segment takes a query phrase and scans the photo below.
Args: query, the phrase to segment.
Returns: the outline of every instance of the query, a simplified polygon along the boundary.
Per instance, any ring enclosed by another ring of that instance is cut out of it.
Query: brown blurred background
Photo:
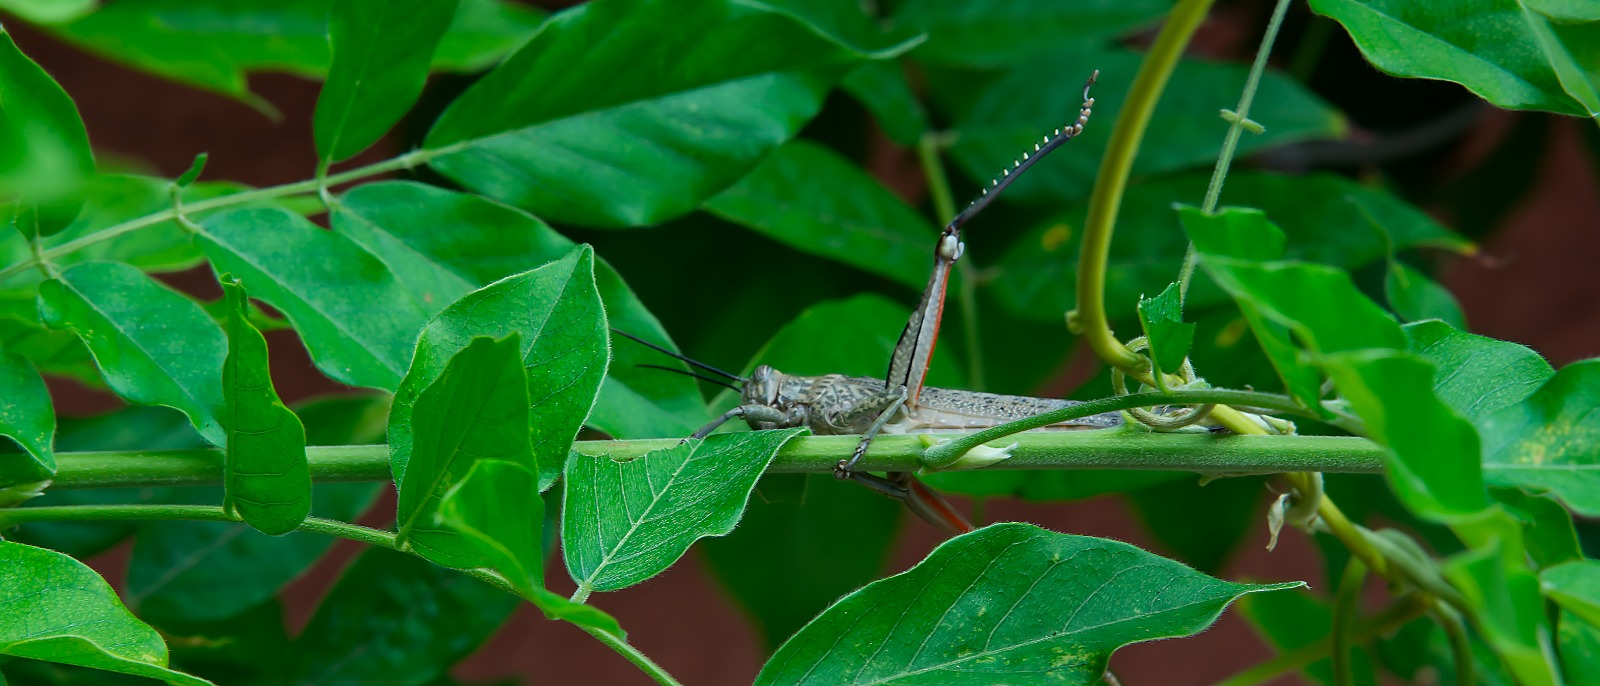
[[[1445,223],[1481,241],[1481,254],[1440,266],[1440,279],[1457,295],[1474,332],[1529,345],[1558,366],[1600,353],[1600,282],[1594,270],[1600,255],[1600,141],[1591,122],[1542,114],[1503,112],[1483,105],[1455,84],[1390,79],[1367,66],[1339,29],[1333,31],[1310,84],[1351,116],[1354,146],[1294,149],[1266,162],[1290,167],[1309,159],[1341,159],[1356,175],[1382,172],[1401,177],[1408,194]],[[17,23],[7,23],[20,47],[55,77],[77,102],[97,152],[166,177],[182,173],[198,151],[211,154],[205,177],[265,186],[310,178],[316,165],[309,123],[320,84],[280,74],[253,77],[250,87],[284,114],[276,123],[238,102],[167,82],[93,57]],[[692,550],[685,560],[647,584],[593,599],[629,629],[631,641],[686,684],[747,684],[765,659],[759,635],[721,591]],[[647,679],[616,655],[569,625],[549,621],[525,606],[488,644],[453,673],[467,682],[510,679],[517,683],[647,683]],[[1273,655],[1243,622],[1229,613],[1213,629],[1190,639],[1132,646],[1117,653],[1112,666],[1125,684],[1201,684],[1213,682]],[[1171,554],[1144,532],[1122,500],[1102,497],[1070,504],[992,503],[987,519],[1031,521],[1055,530],[1114,538]],[[1265,552],[1266,528],[1261,525],[1221,571],[1227,579],[1306,579],[1314,588],[1327,588],[1316,548],[1300,533],[1288,532],[1274,553]],[[1192,51],[1214,57],[1247,60],[1256,47],[1270,2],[1224,2],[1201,32]],[[291,332],[269,333],[274,380],[286,402],[341,389],[318,373]],[[290,589],[288,607],[291,630],[298,630],[356,547],[343,543]],[[917,198],[922,191],[913,153],[883,141],[870,168],[887,171],[889,185]],[[938,532],[916,520],[906,522],[888,573],[913,565],[940,541]],[[116,399],[54,380],[51,389],[64,415],[87,415],[117,407]],[[1309,23],[1304,7],[1295,7],[1275,54],[1291,55]],[[162,277],[180,288],[212,298],[219,296],[208,271]],[[404,151],[404,126],[355,162],[376,161]],[[90,561],[111,580],[121,579],[127,545]],[[554,591],[571,583],[557,567],[548,574]],[[1272,683],[1301,683],[1295,676]],[[452,91],[461,84],[433,84]]]

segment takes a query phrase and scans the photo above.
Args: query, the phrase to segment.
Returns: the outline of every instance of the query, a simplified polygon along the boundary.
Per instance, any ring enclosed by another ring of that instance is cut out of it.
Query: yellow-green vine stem
[[[31,522],[64,521],[160,521],[177,520],[238,522],[237,518],[218,506],[189,505],[125,504],[5,508],[0,510],[0,530]],[[309,516],[297,530],[340,538],[410,554],[415,554],[398,546],[394,533],[340,521]],[[622,638],[602,630],[580,624],[574,624],[629,661],[658,683],[668,686],[681,686],[680,682]],[[506,579],[488,569],[457,570],[515,596],[523,597]]]

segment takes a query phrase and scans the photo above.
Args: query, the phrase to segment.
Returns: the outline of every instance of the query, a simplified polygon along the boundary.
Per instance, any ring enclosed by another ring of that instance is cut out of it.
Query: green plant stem
[[[1099,358],[1135,377],[1147,372],[1148,364],[1144,357],[1128,349],[1111,331],[1104,304],[1105,280],[1111,240],[1122,197],[1140,144],[1156,104],[1192,35],[1206,16],[1212,0],[1181,0],[1172,10],[1146,56],[1131,86],[1102,159],[1089,207],[1083,236],[1077,280],[1077,321],[1088,344]]]
[[[1272,659],[1255,665],[1220,682],[1215,686],[1250,686],[1267,681],[1279,675],[1304,668],[1329,656],[1332,649],[1331,635],[1313,643],[1282,652]],[[1360,624],[1353,633],[1353,643],[1363,643],[1379,636],[1387,634],[1424,615],[1427,609],[1427,603],[1414,596],[1398,601],[1378,614]]]
[[[418,150],[387,160],[328,176],[324,179],[313,179],[218,197],[185,205],[184,212],[190,214],[271,199],[318,192],[320,188],[333,186],[377,175],[414,167],[436,157],[456,151],[460,146],[449,146],[443,148]],[[163,210],[108,227],[45,250],[35,258],[0,268],[0,282],[31,267],[37,262],[56,258],[133,231],[174,219],[177,211],[170,207]]]
[[[958,260],[955,265],[959,276],[957,293],[958,305],[961,310],[968,365],[968,386],[971,390],[982,391],[985,387],[985,375],[983,369],[976,301],[977,275],[969,260]],[[936,213],[946,221],[956,216],[956,209],[952,191],[940,155],[942,137],[930,132],[920,139],[918,147],[919,159]]]
[[[1456,673],[1456,682],[1458,686],[1474,686],[1477,682],[1475,660],[1461,615],[1447,605],[1439,604],[1434,609],[1433,616],[1447,637],[1451,650]]]
[[[118,521],[123,520],[160,521],[173,520],[238,522],[237,518],[230,515],[220,506],[139,504],[135,505],[91,505],[0,508],[0,530],[31,522],[64,521]],[[309,516],[297,530],[336,537],[407,553],[414,554],[399,547],[394,533],[340,521]],[[671,686],[682,686],[677,680],[622,638],[589,626],[573,624],[622,656],[659,683]],[[471,569],[458,571],[519,597],[524,597],[506,579],[489,570]]]
[[[1344,570],[1336,592],[1330,636],[1332,681],[1334,686],[1354,686],[1354,677],[1351,665],[1352,651],[1355,645],[1354,634],[1355,621],[1360,609],[1361,594],[1367,575],[1367,566],[1357,557],[1351,557]]]
[[[1230,166],[1271,51],[1291,0],[1278,0],[1257,52],[1239,101],[1234,111],[1237,115],[1231,121],[1202,205],[1202,210],[1207,213],[1215,211]],[[1197,254],[1192,241],[1188,246],[1178,279],[1180,296],[1180,301],[1185,298],[1197,264]]]

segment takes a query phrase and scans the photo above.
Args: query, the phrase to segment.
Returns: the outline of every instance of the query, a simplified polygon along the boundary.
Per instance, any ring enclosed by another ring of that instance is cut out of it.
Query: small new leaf
[[[1156,298],[1141,298],[1137,306],[1139,319],[1150,347],[1151,357],[1157,367],[1157,373],[1176,373],[1187,355],[1194,336],[1195,324],[1183,322],[1182,302],[1177,283],[1170,284]]]

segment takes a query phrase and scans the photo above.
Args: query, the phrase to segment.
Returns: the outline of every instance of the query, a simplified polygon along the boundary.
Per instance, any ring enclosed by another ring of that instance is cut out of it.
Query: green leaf
[[[407,288],[439,306],[478,288],[568,254],[576,245],[530,214],[479,197],[410,182],[385,182],[360,185],[341,198],[333,215],[333,228],[385,262]],[[684,436],[710,419],[693,379],[636,366],[641,363],[661,363],[659,353],[627,343],[618,346],[588,424],[621,438]],[[611,266],[597,259],[594,278],[611,326],[670,348],[674,347],[659,323]],[[438,226],[451,226],[451,232],[439,232]]]
[[[1560,661],[1569,686],[1595,686],[1600,683],[1600,628],[1582,621],[1571,613],[1561,611],[1559,619],[1558,641]]]
[[[1224,201],[1235,206],[1261,208],[1286,235],[1286,257],[1353,269],[1388,256],[1391,241],[1397,250],[1422,246],[1461,251],[1472,245],[1420,211],[1380,189],[1361,186],[1345,178],[1324,174],[1297,178],[1242,171],[1229,174]],[[1195,203],[1204,197],[1210,175],[1189,174],[1130,186],[1124,199],[1110,256],[1106,288],[1107,309],[1112,312],[1131,312],[1141,295],[1160,292],[1178,272],[1189,242],[1178,229],[1171,208],[1174,203]],[[1040,223],[1010,246],[1001,257],[991,289],[1003,307],[1019,315],[1059,326],[1061,314],[1075,306],[1080,232],[1086,218],[1087,206],[1078,206]],[[1229,297],[1205,278],[1196,278],[1184,303],[1191,314],[1227,301]],[[1019,184],[1053,164],[1065,147],[1017,182]],[[1084,136],[1095,130],[1092,122]]]
[[[215,271],[239,276],[253,296],[282,312],[300,335],[318,368],[335,380],[351,385],[395,390],[411,356],[416,334],[443,303],[428,302],[427,294],[408,290],[383,262],[339,234],[321,229],[305,218],[281,209],[234,209],[215,215],[202,222],[199,240]]]
[[[557,261],[513,277],[503,279],[460,298],[444,310],[422,331],[411,366],[397,391],[389,422],[391,461],[397,484],[404,484],[413,450],[413,408],[424,388],[441,375],[450,357],[477,336],[502,337],[520,334],[522,366],[528,369],[525,404],[532,418],[532,462],[525,465],[538,475],[541,492],[559,475],[573,439],[591,411],[609,361],[607,326],[594,281],[592,249],[582,245]]]
[[[818,110],[831,82],[861,58],[893,56],[898,47],[856,48],[802,12],[722,0],[655,2],[644,0],[599,0],[569,9],[551,18],[532,39],[454,101],[430,131],[425,143],[433,168],[471,189],[524,208],[548,219],[592,226],[633,226],[657,223],[688,212],[747,172],[761,157],[792,136]],[[860,14],[855,21],[866,32],[866,17]],[[671,64],[671,69],[638,68]]]
[[[1342,23],[1365,57],[1382,71],[1398,76],[1438,79],[1456,82],[1499,107],[1514,109],[1538,109],[1569,114],[1584,114],[1581,108],[1564,90],[1544,50],[1516,0],[1489,0],[1471,3],[1436,3],[1425,0],[1311,0],[1311,8]]]
[[[520,335],[513,333],[504,338],[475,337],[464,347],[452,352],[446,366],[416,397],[408,429],[412,442],[408,465],[396,478],[399,494],[396,526],[399,544],[407,544],[429,559],[443,565],[461,568],[482,566],[476,547],[437,521],[440,498],[463,480],[476,461],[488,458],[502,459],[537,472],[530,435],[529,394],[530,379],[522,367]],[[537,487],[515,497],[538,496]],[[399,430],[391,417],[391,433]]]
[[[1403,329],[1407,338],[1407,350],[1435,365],[1437,370],[1433,389],[1440,399],[1474,423],[1481,424],[1486,418],[1507,407],[1518,404],[1531,395],[1554,374],[1554,370],[1539,354],[1519,344],[1493,339],[1460,331],[1441,321],[1425,321],[1405,325]]]
[[[48,474],[54,474],[56,465],[53,444],[56,428],[56,417],[49,393],[38,373],[27,361],[11,354],[0,346],[0,388],[6,388],[5,394],[0,394],[0,435],[15,440],[31,457],[38,468]]]
[[[1583,555],[1571,514],[1554,497],[1546,495],[1533,495],[1519,489],[1507,488],[1491,488],[1491,496],[1523,523],[1524,544],[1530,557],[1538,568],[1544,568],[1571,561],[1581,559]]]
[[[738,526],[726,537],[707,538],[700,543],[707,564],[729,594],[754,618],[770,651],[841,596],[881,576],[901,520],[902,505],[857,484],[844,483],[828,475],[796,475],[770,475],[761,481]],[[763,502],[761,496],[773,501],[769,486],[773,476],[798,477],[804,486],[804,495],[793,500]]]
[[[0,618],[0,654],[105,670],[157,679],[179,685],[203,685],[211,682],[167,669],[167,646],[155,630],[141,622],[124,608],[111,587],[90,568],[63,554],[14,542],[0,542],[0,568],[6,569],[5,583],[0,584],[0,605],[8,609]]]
[[[140,525],[129,563],[126,589],[128,600],[145,617],[162,625],[225,620],[273,596],[326,552],[334,541],[325,535],[296,532],[281,536],[268,536],[246,525],[215,522],[147,522]],[[310,512],[318,516],[349,521],[371,507],[379,491],[377,483],[333,483],[316,485]],[[185,494],[167,496],[169,502],[218,501],[213,497]]]
[[[909,84],[901,64],[896,61],[885,60],[866,63],[851,73],[841,82],[842,88],[869,110],[879,126],[890,139],[903,146],[916,146],[930,127],[928,114]]]
[[[1494,540],[1471,541],[1473,548],[1448,560],[1443,571],[1451,585],[1460,592],[1474,612],[1474,622],[1520,684],[1547,686],[1560,683],[1555,665],[1545,659],[1550,654],[1552,637],[1540,595],[1539,580],[1525,565],[1519,537],[1513,529],[1500,531],[1510,536],[1499,536]]]
[[[74,219],[82,205],[79,186],[84,178],[94,173],[95,165],[84,126],[72,99],[47,73],[18,49],[10,34],[0,27],[0,190],[0,219],[14,221],[28,238],[56,233]]]
[[[802,251],[841,262],[886,277],[912,288],[921,288],[928,276],[931,249],[938,232],[927,220],[856,165],[825,146],[805,140],[794,140],[778,148],[738,183],[706,202],[706,209],[720,217]]]
[[[520,464],[499,459],[480,459],[440,501],[439,511],[442,522],[472,543],[492,568],[506,578],[519,593],[546,613],[546,617],[565,619],[621,636],[622,630],[616,620],[597,608],[571,601],[544,588],[543,524],[545,519],[543,502],[537,491],[537,476]]]
[[[517,598],[481,582],[408,555],[372,547],[362,554],[342,575],[295,642],[282,683],[357,686],[385,683],[426,683],[444,673],[489,637],[516,605]]]
[[[37,319],[37,299],[35,293],[25,292],[13,298],[0,298],[0,350],[29,362],[41,374],[71,378],[89,388],[104,389],[104,383],[94,365],[93,359],[80,339],[69,332],[51,330]]]
[[[615,590],[644,581],[672,565],[699,537],[727,535],[739,520],[756,482],[783,444],[806,430],[796,429],[718,434],[703,440],[689,439],[674,447],[653,451],[627,462],[575,454],[565,472],[562,526],[562,546],[569,575],[576,581],[580,592]]]
[[[1600,404],[1600,358],[1572,363],[1558,372],[1538,390],[1518,404],[1505,408],[1481,420],[1484,472],[1488,483],[1551,490],[1573,511],[1588,516],[1600,516],[1600,414],[1593,409]]]
[[[0,0],[0,8],[31,23],[48,24],[70,21],[91,11],[99,4],[99,0]]]
[[[949,102],[956,111],[951,156],[970,179],[985,184],[1045,134],[1070,122],[1081,106],[1082,82],[1097,68],[1101,74],[1094,91],[1095,113],[1083,133],[1016,181],[1004,199],[1043,204],[1087,199],[1115,121],[1144,55],[1124,50],[1098,50],[1059,54],[1024,62],[978,88],[965,81],[930,80],[938,101]],[[1228,123],[1217,117],[1218,108],[1232,107],[1247,78],[1246,66],[1187,61],[1178,64],[1158,104],[1132,170],[1140,176],[1210,165],[1219,154]],[[1291,79],[1269,70],[1262,79],[1250,117],[1266,126],[1266,133],[1243,138],[1239,146],[1240,154],[1297,141],[1342,136],[1345,126],[1342,115]],[[1236,202],[1233,189],[1229,178],[1229,202]],[[1196,203],[1203,194],[1180,199]]]
[[[1587,0],[1520,0],[1523,6],[1538,12],[1558,21],[1582,22],[1591,21],[1600,21],[1600,7]]]
[[[223,332],[198,304],[171,290],[128,265],[115,263],[86,263],[64,270],[58,278],[41,283],[38,299],[41,319],[52,328],[70,330],[86,342],[110,387],[132,403],[172,406],[184,412],[208,441],[221,446],[226,440],[217,415],[222,404],[221,371],[227,352]]]
[[[1328,603],[1312,596],[1309,592],[1254,594],[1239,599],[1238,611],[1256,631],[1281,653],[1305,647],[1327,638],[1332,621],[1332,609]],[[1371,660],[1367,650],[1356,646],[1351,659],[1354,682],[1363,686],[1370,686],[1376,682]],[[1335,686],[1332,676],[1331,660],[1324,658],[1303,666],[1302,673],[1310,680],[1329,686]]]
[[[233,97],[270,109],[269,105],[247,90],[247,74],[259,72],[287,72],[314,78],[327,74],[330,61],[328,0],[234,0],[224,5],[200,6],[181,0],[118,0],[72,23],[49,27],[58,36],[109,59],[186,84]],[[435,70],[472,72],[484,69],[534,31],[541,15],[536,11],[496,0],[462,0],[445,38],[433,58]]]
[[[1061,3],[1042,0],[996,4],[970,0],[911,0],[902,4],[894,17],[895,21],[928,33],[930,39],[913,53],[920,62],[972,67],[992,67],[1024,62],[1063,45],[1090,45],[1113,42],[1118,37],[1150,24],[1166,13],[1172,3],[1162,0],[1134,0],[1122,2],[1087,2]]]
[[[863,683],[992,683],[997,680],[1090,684],[1100,680],[1112,651],[1128,643],[1193,634],[1210,625],[1228,604],[1244,594],[1298,587],[1300,582],[1266,585],[1237,584],[1218,580],[1120,542],[1055,533],[1024,524],[998,524],[948,540],[910,571],[872,583],[839,601],[793,637],[766,663],[756,684]]]
[[[1564,609],[1571,612],[1596,627],[1600,627],[1600,561],[1580,560],[1552,567],[1543,571],[1540,576],[1543,593]]]
[[[222,423],[227,435],[224,462],[225,509],[236,511],[245,522],[268,535],[283,535],[301,526],[311,508],[311,476],[305,453],[306,435],[299,418],[282,403],[273,387],[268,367],[268,352],[265,338],[246,320],[247,298],[243,287],[229,276],[222,276],[222,286],[231,314],[227,323],[228,353],[223,369],[223,396]]]
[[[328,163],[347,159],[373,144],[398,121],[416,101],[426,82],[433,51],[446,31],[459,3],[455,0],[336,0],[328,17],[328,41],[332,55],[328,73],[313,119],[313,131],[319,157]]]
[[[1399,262],[1392,262],[1385,280],[1385,295],[1391,307],[1402,319],[1413,322],[1432,319],[1441,320],[1458,329],[1466,329],[1465,319],[1459,304],[1448,290],[1419,270]]]
[[[1174,282],[1154,298],[1141,298],[1137,307],[1138,316],[1149,345],[1158,372],[1176,373],[1186,356],[1193,341],[1196,324],[1183,322],[1183,303],[1177,286]]]

